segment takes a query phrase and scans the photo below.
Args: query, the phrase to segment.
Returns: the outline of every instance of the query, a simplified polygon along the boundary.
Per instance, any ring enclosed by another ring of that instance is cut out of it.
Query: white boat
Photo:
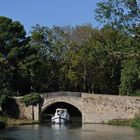
[[[51,122],[54,124],[58,124],[69,123],[70,121],[70,117],[68,112],[67,109],[57,108],[59,109],[56,109],[55,115],[51,118]]]

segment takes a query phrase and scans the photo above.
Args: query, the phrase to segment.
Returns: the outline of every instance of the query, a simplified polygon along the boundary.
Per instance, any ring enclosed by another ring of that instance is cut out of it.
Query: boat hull
[[[53,124],[60,124],[69,123],[71,121],[69,119],[59,116],[55,116],[54,118],[53,116],[51,120]]]

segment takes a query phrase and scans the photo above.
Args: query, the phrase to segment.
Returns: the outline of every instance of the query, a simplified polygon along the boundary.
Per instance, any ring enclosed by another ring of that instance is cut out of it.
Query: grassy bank
[[[135,117],[137,118],[126,120],[128,119],[117,119],[111,120],[104,124],[112,125],[127,126],[135,127],[140,128],[140,117]],[[0,115],[0,121],[6,122],[4,123],[9,127],[17,125],[26,125],[37,124],[40,122],[31,120],[23,119],[14,119],[5,117],[1,117]]]
[[[5,117],[1,117],[0,115],[0,120],[4,122],[5,122],[8,127],[16,125],[24,125],[33,124],[37,124],[40,122],[31,120],[23,119],[14,119]]]
[[[136,127],[140,128],[140,117],[135,117],[137,118],[126,120],[128,119],[116,119],[108,121],[107,124],[112,125],[116,125],[125,126],[129,126]]]
[[[131,125],[132,127],[136,127],[140,128],[140,117],[138,117],[136,118],[131,121]]]
[[[31,120],[23,119],[14,119],[8,118],[7,121],[8,126],[21,125],[35,124],[38,124],[40,122]]]

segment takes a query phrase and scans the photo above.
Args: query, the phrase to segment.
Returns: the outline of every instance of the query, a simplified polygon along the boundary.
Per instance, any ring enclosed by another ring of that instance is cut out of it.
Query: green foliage
[[[9,99],[10,98],[6,95],[1,95],[0,98],[0,105],[1,107],[6,105]]]
[[[108,121],[107,124],[111,125],[115,125],[126,126],[130,126],[140,128],[140,117],[136,117],[133,119],[128,119],[130,120],[124,119],[116,119]]]
[[[140,117],[136,117],[136,118],[132,120],[131,125],[133,127],[135,127],[140,128]]]
[[[33,92],[39,92],[37,93],[56,91],[80,91],[106,94],[115,94],[130,95],[138,95],[140,86],[139,77],[140,77],[139,66],[140,50],[140,33],[138,25],[133,28],[131,28],[132,34],[126,34],[125,30],[121,28],[130,23],[130,19],[125,19],[119,22],[120,18],[124,14],[128,15],[128,13],[120,13],[119,8],[127,7],[131,14],[136,5],[130,6],[130,3],[110,0],[102,3],[98,3],[97,12],[97,17],[104,20],[105,23],[110,22],[100,29],[94,28],[89,24],[85,24],[80,26],[70,27],[72,26],[63,26],[65,27],[54,26],[50,28],[43,26],[37,25],[32,28],[30,35],[27,37],[23,26],[19,22],[11,21],[13,20],[5,17],[0,17],[0,94],[11,95],[24,95]],[[25,98],[29,101],[25,104],[29,105],[34,103],[30,101],[31,96]],[[115,9],[118,3],[118,15],[115,15],[114,7]],[[115,18],[118,21],[114,22]]]
[[[24,95],[22,99],[22,100],[25,104],[27,106],[33,105],[36,106],[37,104],[42,102],[42,99],[40,95],[36,93],[29,93],[31,94]]]
[[[7,95],[1,95],[0,98],[0,105],[3,113],[7,113],[7,111],[9,107],[8,105],[10,104],[8,104],[10,99]]]
[[[123,95],[131,95],[135,94],[135,91],[139,89],[140,81],[139,76],[139,72],[140,66],[139,61],[135,59],[130,59],[132,60],[128,60],[124,62],[122,71],[121,72],[121,79],[120,90],[120,94]]]
[[[113,27],[118,28],[122,30],[126,30],[128,31],[138,24],[140,19],[140,1],[138,0],[105,0],[105,1],[97,3],[97,7],[95,11],[96,16],[95,17],[100,23],[107,24],[111,25]]]
[[[139,89],[135,91],[135,96],[140,96],[140,90]]]
[[[25,78],[24,76],[23,78],[20,72],[20,65],[19,65],[23,60],[25,56],[25,45],[29,42],[28,40],[30,39],[26,38],[26,33],[23,26],[20,22],[16,21],[12,21],[12,19],[6,17],[0,16],[0,92],[1,92],[8,95],[9,94],[11,95],[16,94],[20,92],[24,92],[23,89],[29,89],[21,86],[27,85],[23,83]]]
[[[7,123],[7,121],[5,117],[1,117],[0,115],[0,129],[4,129],[6,127]]]
[[[107,122],[107,124],[112,125],[117,125],[124,126],[128,126],[129,125],[130,127],[131,123],[132,120],[122,119],[113,119],[115,120],[111,120]]]

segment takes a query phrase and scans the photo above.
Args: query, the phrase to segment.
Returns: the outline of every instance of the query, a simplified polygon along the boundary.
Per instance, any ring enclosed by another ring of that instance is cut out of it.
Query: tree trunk
[[[34,106],[32,104],[32,120],[34,120]]]
[[[86,63],[85,61],[84,68],[84,74],[83,76],[84,80],[84,91],[87,92],[87,68]]]

